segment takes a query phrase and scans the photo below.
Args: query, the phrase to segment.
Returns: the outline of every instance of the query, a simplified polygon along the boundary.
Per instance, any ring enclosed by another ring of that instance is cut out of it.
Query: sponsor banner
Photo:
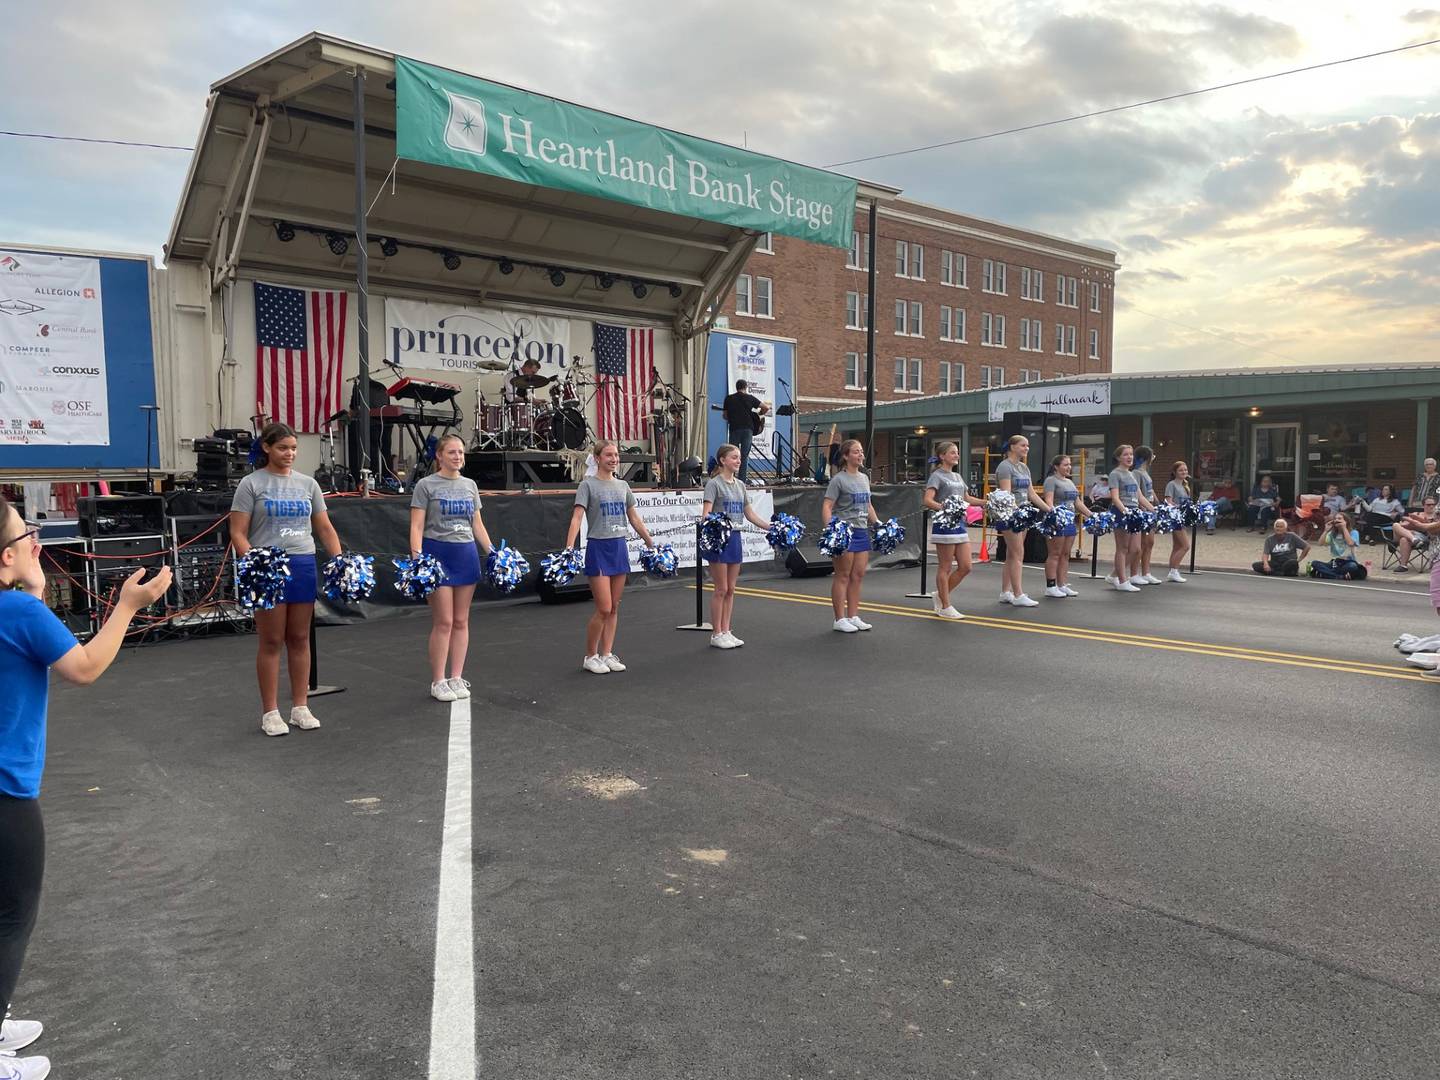
[[[657,543],[669,543],[674,547],[680,566],[694,568],[697,557],[696,536],[694,526],[699,517],[703,503],[703,491],[670,492],[656,491],[635,491],[636,509],[652,534],[666,532],[664,536],[656,536]],[[774,552],[763,535],[751,527],[742,533],[743,562],[771,561]],[[768,491],[750,491],[749,504],[767,522],[774,513],[773,494]],[[628,544],[631,572],[643,572],[639,554],[645,545],[637,536]],[[582,546],[588,530],[582,517],[581,540]]]
[[[992,391],[988,398],[988,417],[991,422],[1001,422],[1005,412],[1034,411],[1066,414],[1072,416],[1110,416],[1110,396],[1111,384],[1107,382],[1089,383],[1069,383],[1061,385],[1028,387],[1021,385]]]
[[[0,444],[109,446],[110,438],[99,259],[0,250]]]
[[[450,303],[387,298],[385,302],[386,336],[385,356],[388,361],[410,368],[456,373],[482,371],[481,363],[498,362],[518,368],[527,359],[539,361],[543,376],[562,374],[571,364],[571,323],[569,319],[515,311]]]
[[[775,346],[773,342],[741,338],[729,338],[726,343],[728,372],[727,393],[734,390],[737,380],[743,379],[748,383],[747,392],[763,402],[774,403],[776,399],[774,394],[775,374]]]
[[[488,174],[527,184],[580,193],[680,215],[786,235],[843,248],[850,244],[857,189],[856,180],[686,135],[399,57],[396,61],[397,149],[399,157]]]

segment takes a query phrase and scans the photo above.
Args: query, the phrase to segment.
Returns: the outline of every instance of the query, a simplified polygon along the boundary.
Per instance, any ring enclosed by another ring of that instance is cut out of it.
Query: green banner
[[[800,238],[844,249],[850,244],[857,188],[856,180],[659,128],[402,58],[396,59],[397,152],[403,158],[484,173],[534,185],[580,193],[681,215]]]

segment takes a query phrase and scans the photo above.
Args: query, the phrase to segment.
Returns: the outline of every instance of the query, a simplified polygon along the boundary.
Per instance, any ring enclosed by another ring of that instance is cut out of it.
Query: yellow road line
[[[1304,668],[1406,681],[1427,681],[1423,675],[1401,667],[1232,646],[1216,643],[1187,641],[1182,639],[1152,638],[1103,630],[971,615],[967,614],[964,620],[955,624],[1068,638],[1103,644],[1137,647]],[[736,594],[830,608],[832,602],[828,598],[784,591],[737,586]],[[863,611],[941,622],[932,611],[899,605],[866,602],[861,605]]]

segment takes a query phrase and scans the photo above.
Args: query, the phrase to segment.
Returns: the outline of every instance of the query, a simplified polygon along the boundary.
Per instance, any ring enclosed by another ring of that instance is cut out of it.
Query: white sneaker
[[[859,628],[846,618],[842,618],[834,621],[832,628],[836,631],[844,633],[853,633],[858,632]]]
[[[42,1056],[29,1056],[24,1058],[5,1056],[0,1058],[0,1080],[44,1080],[49,1076],[51,1068],[49,1059]]]
[[[849,622],[859,631],[868,631],[873,629],[872,625],[865,622],[857,615],[849,618]]]
[[[0,1024],[0,1054],[12,1054],[36,1041],[43,1032],[43,1026],[40,1022],[31,1020],[7,1020]]]
[[[1117,591],[1137,593],[1142,590],[1130,581],[1119,582],[1115,587]]]
[[[1173,582],[1183,583],[1187,580],[1180,573],[1177,569],[1172,569],[1168,572],[1166,580]]]
[[[443,702],[452,702],[458,699],[448,680],[443,679],[431,683],[430,695],[433,699]]]
[[[1011,602],[1012,606],[1023,607],[1029,607],[1038,606],[1038,602],[1029,597],[1023,593],[1014,597]]]
[[[1068,594],[1058,586],[1048,586],[1044,591],[1044,596],[1052,598],[1066,598]]]
[[[737,637],[732,631],[726,631],[725,635],[734,647],[740,647],[746,643]]]
[[[1061,589],[1067,597],[1074,597],[1080,595],[1079,591],[1066,584],[1060,586]]]
[[[461,677],[452,677],[447,681],[450,688],[455,695],[457,699],[466,699],[471,697],[469,681]]]
[[[710,639],[710,646],[722,649],[731,649],[736,647],[723,633],[714,635]]]
[[[308,708],[308,706],[294,706],[292,710],[289,721],[291,725],[304,730],[312,730],[319,729],[321,725],[319,721]]]
[[[622,672],[628,669],[626,665],[621,662],[617,655],[610,653],[600,658],[610,672]]]
[[[1116,586],[1119,584],[1119,580],[1115,575],[1111,574],[1106,576],[1104,580],[1108,584],[1112,586]]]
[[[1129,579],[1129,583],[1133,586],[1141,587],[1146,586],[1150,583],[1145,575],[1132,575]]]
[[[939,617],[951,620],[963,620],[965,616],[952,606],[947,606],[936,613]]]
[[[584,658],[582,666],[586,671],[597,674],[610,674],[610,669],[599,655],[593,655]]]
[[[943,610],[938,594],[932,598],[932,606],[935,613],[938,614]]]
[[[1408,662],[1422,668],[1433,670],[1440,668],[1440,653],[1418,652],[1410,654],[1406,657]]]
[[[1147,574],[1143,576],[1147,584],[1158,584],[1163,583],[1162,579],[1157,577],[1152,574]]]
[[[271,710],[262,715],[260,727],[267,736],[280,736],[288,734],[288,727],[278,710]]]
[[[999,603],[1004,604],[1011,604],[1014,600],[1014,594],[1007,591],[1001,593],[999,597]]]

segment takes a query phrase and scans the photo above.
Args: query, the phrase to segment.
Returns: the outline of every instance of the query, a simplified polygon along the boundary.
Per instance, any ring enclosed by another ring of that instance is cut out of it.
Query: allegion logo
[[[0,312],[11,315],[26,315],[45,310],[41,306],[19,299],[0,300]]]

